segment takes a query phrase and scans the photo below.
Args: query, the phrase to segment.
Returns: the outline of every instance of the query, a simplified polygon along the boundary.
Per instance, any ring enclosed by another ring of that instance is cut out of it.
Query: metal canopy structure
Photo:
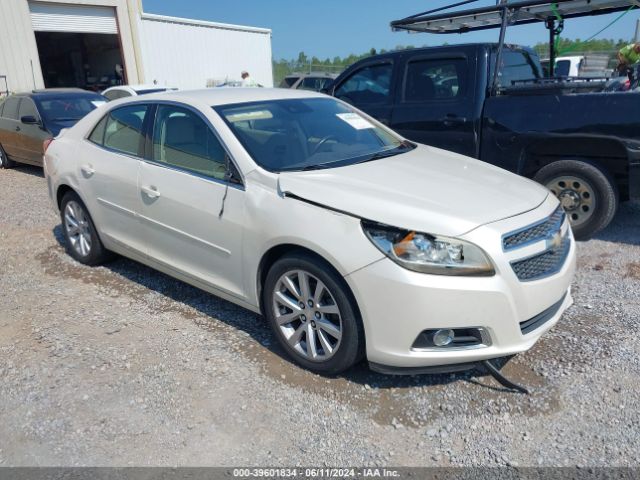
[[[555,39],[564,29],[564,19],[608,14],[627,11],[635,7],[640,7],[640,0],[520,0],[516,1],[498,0],[494,6],[463,10],[454,10],[458,7],[476,2],[478,0],[463,0],[456,3],[391,22],[392,30],[441,34],[462,33],[500,28],[500,36],[496,63],[500,66],[507,26],[544,23],[549,32],[550,62],[550,76],[554,77]],[[492,93],[496,93],[499,68],[495,68],[491,87]]]
[[[441,34],[460,33],[490,29],[500,28],[502,24],[502,17],[505,10],[509,13],[509,25],[520,25],[543,22],[550,18],[557,18],[556,13],[564,19],[596,15],[601,15],[625,11],[633,6],[640,7],[640,1],[636,0],[557,0],[552,2],[547,0],[523,0],[511,2],[503,2],[493,6],[473,9],[453,11],[446,13],[441,12],[470,2],[461,2],[442,8],[433,10],[391,22],[392,29],[396,31],[404,30],[409,31]]]

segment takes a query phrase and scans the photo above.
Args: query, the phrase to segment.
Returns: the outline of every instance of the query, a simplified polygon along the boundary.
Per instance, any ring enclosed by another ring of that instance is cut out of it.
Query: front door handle
[[[445,126],[451,126],[456,125],[463,124],[467,122],[467,118],[465,117],[461,117],[451,114],[449,114],[439,120],[440,122],[444,123]]]
[[[149,197],[153,199],[160,197],[161,195],[157,188],[154,186],[142,186],[141,188],[142,192],[146,194]]]
[[[90,165],[85,165],[81,166],[81,168],[82,173],[87,177],[90,177],[94,175],[95,173],[95,169]]]

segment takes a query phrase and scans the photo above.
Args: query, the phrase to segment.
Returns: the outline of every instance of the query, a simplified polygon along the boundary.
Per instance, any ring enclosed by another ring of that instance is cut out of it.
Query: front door
[[[17,141],[16,147],[19,151],[19,156],[26,162],[38,166],[42,166],[43,148],[43,144],[44,140],[51,137],[51,134],[44,129],[42,121],[35,104],[31,98],[22,97],[19,108],[19,119],[23,119],[28,116],[34,119],[39,123],[27,123],[20,121],[17,127],[19,128],[19,136],[16,137]]]
[[[394,64],[390,59],[370,64],[366,64],[354,71],[336,86],[333,92],[335,97],[346,102],[367,113],[385,125],[389,125],[392,117],[394,85]]]
[[[238,297],[244,297],[242,285],[242,243],[244,207],[244,189],[240,184],[228,181],[227,168],[231,160],[209,123],[198,113],[183,106],[159,104],[153,124],[151,146],[141,167],[139,183],[141,204],[141,217],[147,241],[147,254],[156,261],[187,276],[206,283]]]

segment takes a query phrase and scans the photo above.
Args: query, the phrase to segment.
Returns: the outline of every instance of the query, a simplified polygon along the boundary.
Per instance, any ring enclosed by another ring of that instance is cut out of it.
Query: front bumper
[[[570,288],[575,270],[575,244],[572,237],[569,253],[559,272],[548,277],[528,282],[519,281],[510,264],[514,259],[532,254],[545,246],[532,244],[513,252],[502,252],[501,235],[538,220],[554,211],[557,201],[550,199],[542,207],[523,215],[481,227],[461,237],[483,247],[495,263],[496,275],[492,277],[459,277],[430,275],[409,271],[385,258],[346,277],[356,297],[363,319],[366,337],[368,360],[381,370],[383,366],[397,368],[419,368],[469,363],[516,354],[530,349],[542,335],[552,327],[572,303]],[[475,348],[417,350],[411,348],[419,334],[428,328],[484,328],[491,337],[490,345]],[[521,323],[532,319],[554,306],[556,310],[537,327],[523,334]]]

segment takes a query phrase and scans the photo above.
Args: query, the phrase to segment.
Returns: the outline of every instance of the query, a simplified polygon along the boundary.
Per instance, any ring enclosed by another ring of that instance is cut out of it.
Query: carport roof
[[[520,25],[546,21],[550,17],[556,18],[556,12],[563,18],[572,18],[585,16],[600,15],[623,11],[631,8],[640,6],[640,1],[636,0],[557,0],[553,1],[543,0],[521,0],[482,8],[452,11],[445,13],[439,13],[444,11],[469,2],[462,2],[446,7],[429,11],[391,22],[392,30],[404,30],[416,32],[439,33],[460,33],[497,28],[501,28],[502,12],[505,8],[512,12],[509,25]]]

